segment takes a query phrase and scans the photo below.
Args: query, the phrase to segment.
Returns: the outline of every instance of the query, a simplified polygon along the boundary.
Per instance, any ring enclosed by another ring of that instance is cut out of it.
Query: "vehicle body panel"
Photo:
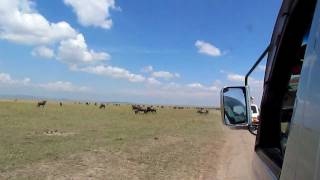
[[[320,163],[320,146],[319,142],[320,138],[320,123],[319,119],[320,115],[320,85],[319,81],[320,71],[320,16],[320,4],[318,0],[310,33],[303,66],[295,104],[295,111],[292,120],[291,131],[289,137],[284,161],[282,170],[281,179],[288,180],[311,179],[315,180],[320,178]]]
[[[260,157],[255,153],[254,152],[252,166],[254,174],[255,179],[264,180],[276,180],[278,179],[269,168],[265,163],[266,162],[262,161]]]

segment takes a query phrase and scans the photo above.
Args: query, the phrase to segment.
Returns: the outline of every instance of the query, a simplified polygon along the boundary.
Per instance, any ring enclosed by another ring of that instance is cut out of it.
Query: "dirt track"
[[[228,180],[249,180],[253,179],[252,174],[252,158],[254,154],[254,148],[255,136],[251,135],[248,130],[230,129],[226,127],[224,129],[227,133],[227,141],[222,149],[220,156],[221,160],[219,165],[217,174],[215,178],[209,178],[207,179]]]
[[[231,129],[227,127],[222,127],[226,135],[225,139],[226,141],[218,154],[219,163],[216,165],[217,170],[214,174],[209,172],[203,175],[198,179],[203,180],[253,180],[253,173],[252,160],[254,153],[253,148],[254,150],[255,136],[251,135],[248,130],[235,129]],[[216,162],[215,160],[211,160],[212,163]]]

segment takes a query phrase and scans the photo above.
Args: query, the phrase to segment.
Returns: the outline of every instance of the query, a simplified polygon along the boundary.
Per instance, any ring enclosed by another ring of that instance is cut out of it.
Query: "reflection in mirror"
[[[243,88],[224,88],[223,93],[224,115],[225,123],[230,125],[231,124],[242,124],[247,123],[246,103],[245,92]]]

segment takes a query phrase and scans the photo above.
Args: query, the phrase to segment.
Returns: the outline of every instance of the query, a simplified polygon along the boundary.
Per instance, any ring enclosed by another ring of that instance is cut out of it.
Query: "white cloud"
[[[162,83],[156,79],[152,77],[148,77],[150,78],[147,78],[147,82],[152,85],[161,85]]]
[[[177,104],[175,103],[190,104],[213,104],[217,105],[219,101],[219,95],[220,87],[212,85],[213,86],[206,86],[202,84],[197,82],[188,84],[180,84],[173,82],[168,83],[164,83],[159,86],[153,87],[155,86],[149,86],[145,89],[141,90],[137,90],[133,89],[125,92],[136,97],[140,97],[154,99],[158,99],[158,101],[162,101],[164,103],[170,103]]]
[[[30,0],[0,0],[0,39],[2,39],[17,43],[38,46],[31,53],[32,55],[47,58],[52,58],[54,55],[53,51],[44,45],[54,45],[59,42],[57,59],[69,64],[84,63],[93,63],[99,61],[110,59],[110,55],[104,52],[96,52],[92,49],[88,49],[84,36],[71,27],[67,22],[63,21],[55,23],[50,22],[35,10],[35,2]]]
[[[35,85],[38,87],[40,87],[50,91],[54,91],[71,92],[86,92],[90,90],[90,88],[83,86],[78,86],[74,85],[70,82],[58,81],[54,82],[52,82],[41,84]]]
[[[192,84],[187,84],[188,87],[195,88],[203,88],[204,86],[200,83],[190,83]]]
[[[147,79],[144,76],[137,74],[132,73],[129,71],[125,69],[117,67],[101,65],[97,65],[99,66],[92,66],[81,68],[73,68],[73,70],[75,70],[89,73],[106,76],[109,77],[122,79],[126,79],[131,82],[143,82]]]
[[[245,77],[246,76],[237,74],[231,73],[227,75],[227,79],[231,81],[242,82],[244,82],[245,78]]]
[[[110,55],[104,52],[96,52],[92,50],[89,50],[82,34],[78,34],[76,38],[73,39],[69,39],[61,41],[58,49],[58,53],[57,58],[63,62],[70,64],[87,63],[91,63],[110,59]]]
[[[39,57],[43,58],[50,59],[54,57],[54,51],[51,49],[47,47],[43,46],[39,46],[39,47],[34,48],[31,53],[33,55],[31,56]]]
[[[265,72],[266,69],[266,65],[259,65],[258,68],[258,70]]]
[[[12,87],[10,86],[17,87],[22,87],[22,86],[30,88],[40,88],[51,91],[71,92],[86,92],[90,90],[90,88],[83,86],[77,86],[73,84],[70,82],[60,81],[44,83],[33,83],[30,78],[18,79],[12,78],[10,74],[4,73],[0,73],[0,86],[7,86]]]
[[[231,73],[227,75],[227,79],[234,82],[244,82],[245,80],[245,76],[243,75]],[[254,78],[250,77],[249,76],[248,81],[249,85],[254,85],[252,86],[258,85],[263,83],[263,80],[258,80]]]
[[[38,44],[47,44],[57,42],[64,39],[69,38],[75,37],[77,33],[69,24],[63,21],[55,23],[48,22],[48,20],[40,14],[35,11],[32,7],[32,1],[26,0],[0,0],[0,39],[4,39],[10,41],[23,44],[37,45]]]
[[[193,83],[185,85],[189,88],[190,88],[200,91],[198,90],[207,91],[218,92],[220,89],[219,85],[216,84],[218,83],[214,83],[214,84],[210,86],[206,86],[200,83]]]
[[[64,0],[65,5],[70,5],[73,9],[77,16],[79,23],[84,26],[94,26],[109,29],[112,27],[112,21],[110,18],[110,10],[114,9],[118,9],[115,5],[115,0]]]
[[[0,73],[0,82],[3,83],[11,83],[12,81],[11,76],[8,74],[4,73]]]
[[[198,39],[195,43],[195,45],[198,49],[198,52],[202,54],[204,54],[215,57],[219,56],[223,55],[222,54],[221,50],[216,47],[213,45],[207,42],[199,40]]]
[[[176,73],[172,73],[165,71],[154,71],[156,72],[152,72],[151,76],[157,78],[161,78],[169,80],[170,79],[175,78],[179,78],[180,76],[180,74]]]
[[[11,74],[4,73],[0,73],[0,84],[5,85],[25,85],[29,84],[31,80],[29,79],[31,78],[25,78],[21,80],[15,79],[14,79],[9,75]]]
[[[149,65],[150,66],[147,66],[141,69],[143,70],[140,71],[144,72],[149,73],[153,71],[153,66]]]

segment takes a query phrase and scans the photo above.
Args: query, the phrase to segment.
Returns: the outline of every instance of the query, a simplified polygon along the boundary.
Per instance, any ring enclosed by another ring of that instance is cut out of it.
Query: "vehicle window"
[[[303,41],[300,48],[300,52],[298,54],[290,73],[290,79],[288,83],[287,87],[283,100],[281,109],[281,113],[280,126],[281,134],[280,132],[281,139],[280,141],[282,154],[284,154],[285,153],[286,145],[288,137],[290,131],[290,127],[292,115],[293,113],[295,100],[301,72],[301,70],[304,58],[305,51],[307,44],[309,29],[308,29],[304,36]]]
[[[257,113],[257,108],[255,106],[251,106],[251,109],[252,113]]]

